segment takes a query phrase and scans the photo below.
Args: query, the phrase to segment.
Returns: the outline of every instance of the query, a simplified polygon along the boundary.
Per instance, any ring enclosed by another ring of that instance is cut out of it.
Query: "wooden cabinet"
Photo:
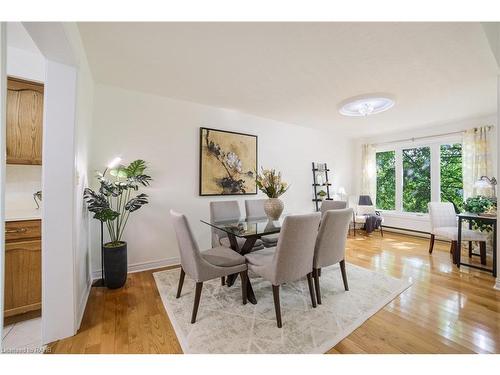
[[[30,220],[26,221],[6,222],[5,269],[4,310],[4,316],[7,317],[41,309],[41,220]]]
[[[7,164],[21,164],[42,165],[42,135],[43,113],[43,104],[44,88],[42,84],[35,83],[11,78],[8,78],[7,107],[6,145],[7,151]]]

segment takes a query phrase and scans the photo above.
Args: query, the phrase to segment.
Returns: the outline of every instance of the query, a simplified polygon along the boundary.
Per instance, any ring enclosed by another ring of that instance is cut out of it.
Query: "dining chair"
[[[210,202],[210,218],[211,222],[236,221],[241,219],[241,214],[238,201],[234,200],[235,201],[214,201]],[[221,245],[231,249],[231,245],[227,233],[221,230],[212,227],[212,247],[222,246]],[[254,245],[252,251],[259,250],[264,248],[262,240],[258,239]],[[236,237],[240,249],[242,248],[246,240],[245,238]]]
[[[329,210],[334,210],[343,209],[347,208],[347,202],[345,201],[326,200],[322,202],[320,212],[321,210],[321,216],[323,217],[325,213]]]
[[[185,215],[170,210],[170,213],[177,239],[180,252],[181,266],[180,276],[176,298],[181,296],[184,279],[186,274],[196,282],[194,303],[192,312],[191,323],[195,323],[202,290],[203,282],[216,278],[220,278],[232,274],[240,274],[242,282],[242,296],[243,304],[247,304],[247,284],[248,280],[247,267],[245,262],[245,258],[234,251],[228,248],[221,246],[209,249],[204,251],[200,251]]]
[[[379,228],[381,236],[383,237],[383,229],[382,225],[384,221],[383,217],[380,214],[376,209],[369,195],[360,195],[358,200],[358,204],[354,206],[354,211],[352,217],[353,233],[355,237],[356,233],[356,225],[361,224],[363,227],[366,223],[366,218],[371,215],[376,215],[380,217],[381,221]]]
[[[315,245],[313,263],[313,275],[316,293],[317,304],[321,304],[320,280],[320,270],[325,267],[339,263],[345,290],[349,291],[345,265],[345,248],[348,231],[353,212],[351,208],[326,211],[322,218]]]
[[[450,241],[451,241],[450,252],[455,260],[455,251],[462,251],[456,247],[458,247],[458,226],[455,208],[451,202],[429,202],[428,207],[431,229],[431,234],[429,248],[429,253],[432,254],[436,235]],[[479,242],[481,263],[486,265],[486,247],[487,235],[477,231],[463,228],[462,231],[462,240],[469,242],[469,257],[472,257],[472,242],[475,241]]]
[[[312,272],[314,249],[320,218],[320,213],[314,213],[310,214],[285,216],[276,248],[268,248],[250,253],[245,256],[249,270],[271,282],[277,323],[278,328],[282,327],[280,300],[279,294],[280,290],[280,286],[284,283],[291,282],[307,277],[308,284],[312,306],[316,308],[316,303],[312,278]]]
[[[264,208],[264,204],[266,201],[266,199],[253,199],[249,200],[245,200],[245,206],[246,216],[247,220],[258,219],[263,219],[267,218]],[[269,234],[271,235],[262,236],[261,238],[263,245],[267,248],[276,246],[278,240],[279,234]]]

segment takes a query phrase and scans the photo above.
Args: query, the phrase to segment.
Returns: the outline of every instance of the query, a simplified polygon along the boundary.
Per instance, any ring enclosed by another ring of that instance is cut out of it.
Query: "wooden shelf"
[[[328,165],[322,163],[321,165],[325,167],[322,169],[316,168],[319,164],[312,162],[313,183],[312,186],[313,186],[314,198],[311,200],[315,203],[316,211],[320,210],[321,203],[325,200],[333,200],[330,195],[330,186],[333,186],[329,181],[329,173],[330,169],[326,166]],[[320,199],[318,193],[322,191],[325,192],[325,198]],[[321,175],[320,181],[324,183],[318,183],[317,177]],[[326,189],[316,189],[319,187],[326,187]]]

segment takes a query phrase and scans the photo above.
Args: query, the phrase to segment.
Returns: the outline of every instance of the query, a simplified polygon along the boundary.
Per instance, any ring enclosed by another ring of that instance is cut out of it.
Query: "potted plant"
[[[102,173],[96,174],[100,186],[97,192],[89,188],[85,188],[84,195],[89,211],[94,213],[93,217],[105,224],[109,234],[110,241],[104,244],[102,249],[104,269],[104,278],[107,287],[113,289],[122,287],[125,283],[127,278],[127,243],[121,239],[131,213],[136,211],[148,202],[148,196],[143,193],[135,195],[139,188],[148,186],[151,180],[150,176],[144,173],[147,167],[145,160],[135,160],[127,166],[121,165],[109,170],[110,179],[106,175],[107,169]]]
[[[318,192],[318,195],[322,201],[323,200],[326,198],[327,194],[324,190],[322,190]]]
[[[289,187],[287,183],[281,179],[281,173],[276,171],[275,169],[262,169],[262,173],[256,173],[256,183],[258,188],[269,198],[264,205],[264,209],[266,214],[270,220],[278,220],[282,213],[284,208],[284,203],[278,198],[287,191]]]

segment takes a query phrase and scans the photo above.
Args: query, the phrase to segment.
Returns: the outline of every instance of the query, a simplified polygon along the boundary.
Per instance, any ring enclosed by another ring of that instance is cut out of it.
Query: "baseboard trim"
[[[494,286],[494,289],[499,290],[500,290],[500,278],[498,278],[497,277],[496,282]]]
[[[133,273],[138,272],[170,266],[177,265],[181,263],[179,257],[173,257],[171,258],[166,258],[158,260],[138,263],[128,265],[128,273]],[[101,278],[101,269],[92,271],[92,279],[95,280]]]
[[[90,293],[91,289],[92,282],[87,283],[87,288],[85,292],[84,292],[79,304],[78,309],[78,313],[76,325],[76,330],[75,334],[80,328],[83,317]]]

